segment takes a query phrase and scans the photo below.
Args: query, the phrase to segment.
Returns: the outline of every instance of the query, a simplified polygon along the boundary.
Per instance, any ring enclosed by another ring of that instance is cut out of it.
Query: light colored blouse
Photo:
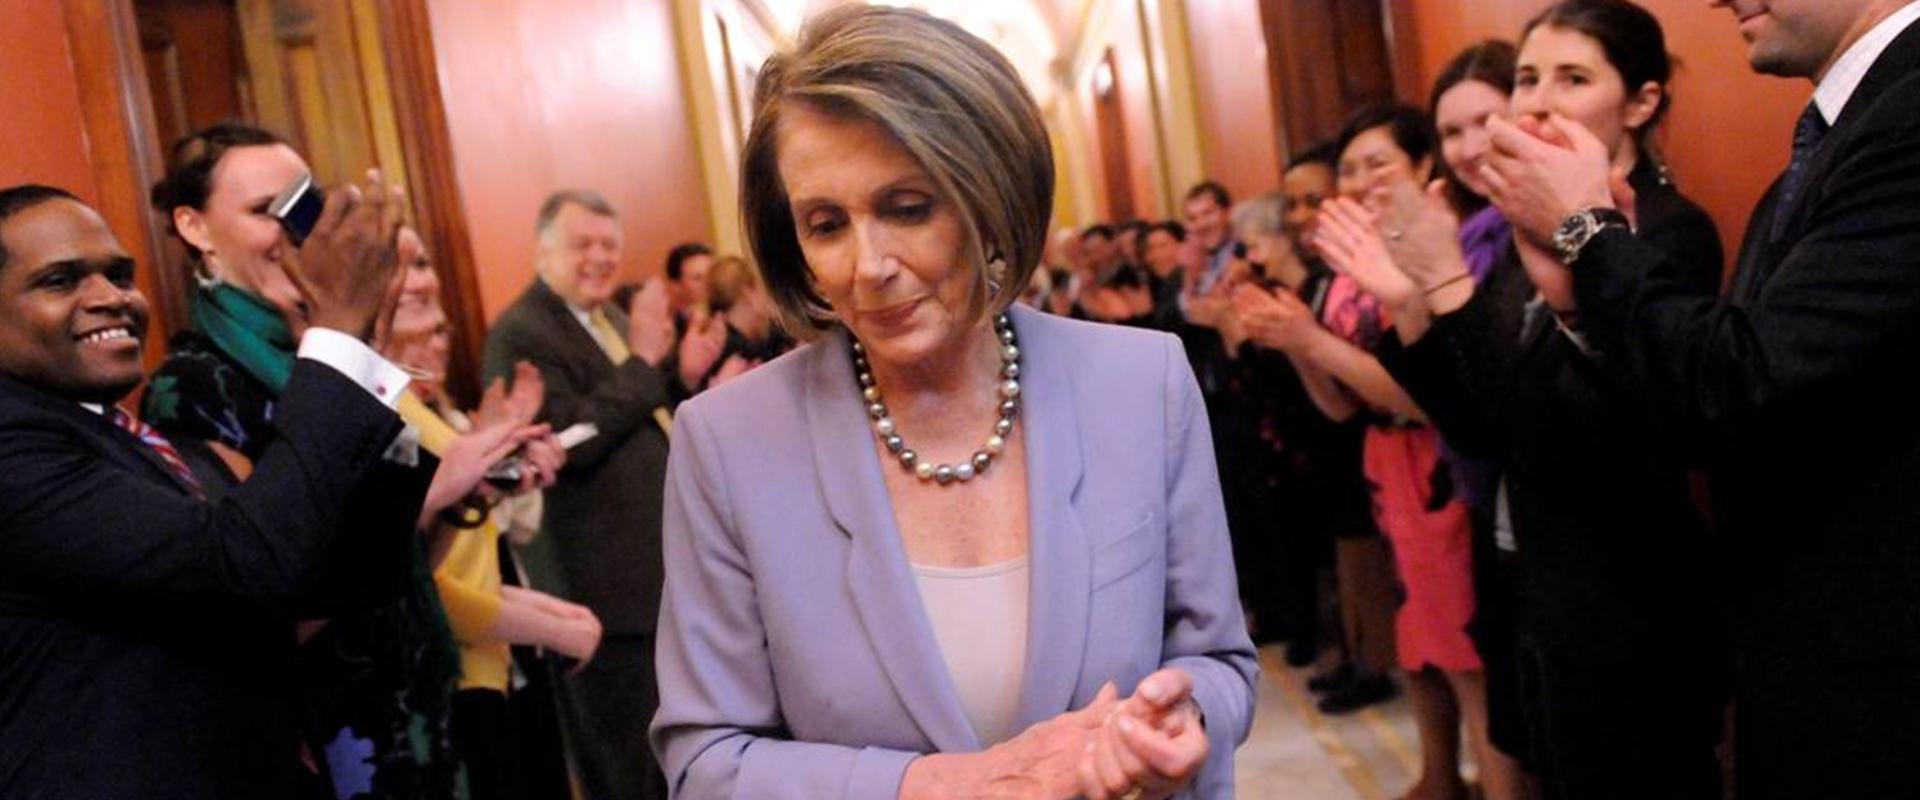
[[[915,579],[934,634],[966,716],[985,747],[1009,740],[1020,732],[1017,728],[1027,648],[1030,566],[1025,556],[1011,561],[977,567],[958,568],[912,565]]]

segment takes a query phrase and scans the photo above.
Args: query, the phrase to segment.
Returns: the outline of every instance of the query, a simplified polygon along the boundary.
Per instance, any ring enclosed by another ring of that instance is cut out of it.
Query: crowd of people
[[[1705,510],[1694,505],[1687,462],[1647,410],[1581,374],[1595,353],[1559,310],[1576,306],[1567,289],[1529,281],[1509,222],[1488,196],[1489,119],[1564,119],[1589,131],[1637,197],[1636,235],[1684,265],[1685,286],[1702,296],[1717,293],[1723,254],[1712,220],[1679,192],[1652,142],[1671,103],[1672,68],[1658,20],[1629,2],[1570,2],[1556,5],[1526,25],[1518,45],[1490,40],[1463,51],[1440,72],[1426,109],[1382,104],[1357,110],[1336,139],[1310,148],[1287,166],[1279,189],[1235,204],[1218,183],[1199,184],[1185,195],[1184,221],[1090,226],[1062,245],[1064,279],[1035,290],[1049,309],[1083,318],[1160,328],[1181,335],[1207,398],[1242,589],[1256,641],[1286,641],[1285,659],[1298,667],[1316,662],[1321,642],[1322,572],[1331,573],[1341,625],[1333,666],[1310,681],[1322,713],[1343,714],[1392,698],[1404,684],[1420,731],[1424,771],[1408,798],[1465,798],[1458,766],[1462,726],[1487,797],[1584,797],[1642,796],[1650,782],[1677,796],[1714,797],[1729,670],[1722,588],[1712,573]],[[1158,263],[1144,234],[1164,236]]]
[[[748,254],[679,243],[658,277],[623,285],[622,211],[585,188],[554,191],[537,210],[533,281],[488,330],[477,403],[464,408],[449,387],[452,330],[433,253],[404,220],[408,197],[377,174],[330,191],[312,229],[293,232],[271,210],[310,165],[274,133],[226,122],[182,139],[149,196],[192,264],[187,319],[150,375],[141,362],[150,313],[132,261],[99,214],[64,189],[29,184],[0,190],[0,789],[4,797],[635,798],[1232,797],[1232,754],[1251,727],[1260,643],[1312,676],[1321,713],[1347,714],[1407,693],[1424,761],[1409,800],[1462,800],[1464,749],[1487,799],[1911,797],[1919,752],[1903,725],[1920,704],[1919,428],[1904,411],[1905,362],[1920,346],[1920,1],[1729,0],[1757,71],[1815,81],[1786,172],[1761,202],[1724,282],[1722,233],[1675,181],[1658,145],[1675,69],[1659,19],[1629,0],[1560,0],[1515,32],[1458,53],[1419,106],[1356,108],[1336,138],[1297,150],[1273,190],[1242,199],[1210,180],[1183,195],[1179,218],[1052,228],[1053,151],[1038,109],[1009,62],[961,28],[913,10],[849,5],[820,14],[759,72],[741,171]]]

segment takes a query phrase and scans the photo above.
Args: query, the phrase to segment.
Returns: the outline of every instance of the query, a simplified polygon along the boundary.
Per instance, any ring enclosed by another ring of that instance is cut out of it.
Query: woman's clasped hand
[[[1113,683],[1105,684],[1088,705],[1036,724],[1014,738],[975,754],[936,754],[917,759],[908,771],[907,784],[942,785],[950,798],[1016,798],[1020,800],[1161,800],[1188,789],[1207,760],[1210,746],[1198,708],[1192,698],[1193,679],[1186,671],[1169,667],[1143,679],[1132,696],[1122,698]]]

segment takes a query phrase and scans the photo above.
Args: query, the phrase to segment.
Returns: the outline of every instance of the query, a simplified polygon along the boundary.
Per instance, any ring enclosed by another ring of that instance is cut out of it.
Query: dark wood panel
[[[1274,92],[1275,125],[1284,137],[1284,150],[1289,156],[1336,134],[1349,113],[1367,103],[1393,99],[1395,86],[1387,21],[1380,4],[1371,0],[1261,0],[1262,24],[1268,47],[1269,78]]]
[[[191,132],[223,120],[244,118],[240,87],[243,75],[235,10],[231,0],[135,0],[134,4],[158,131],[163,144],[169,144]]]
[[[1110,48],[1105,54],[1100,67],[1095,73],[1093,90],[1096,130],[1107,203],[1105,220],[1125,220],[1134,218],[1136,205],[1133,189],[1125,114],[1121,106],[1123,93],[1121,83],[1122,77],[1115,52]]]

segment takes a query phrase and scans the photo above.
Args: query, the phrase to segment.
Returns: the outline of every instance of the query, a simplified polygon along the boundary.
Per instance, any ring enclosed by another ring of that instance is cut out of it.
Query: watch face
[[[1556,249],[1565,258],[1578,249],[1592,234],[1596,224],[1590,212],[1582,211],[1574,214],[1565,219],[1554,233],[1553,240]]]

